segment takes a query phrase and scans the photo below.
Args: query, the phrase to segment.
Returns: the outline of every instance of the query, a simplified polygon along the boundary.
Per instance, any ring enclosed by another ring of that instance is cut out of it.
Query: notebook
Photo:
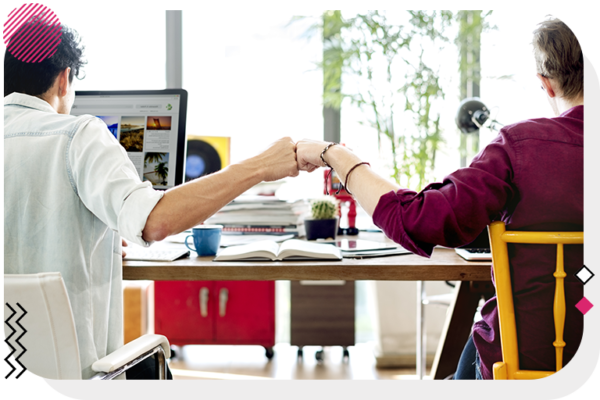
[[[160,248],[156,249],[140,247],[134,247],[130,245],[124,249],[126,255],[123,260],[148,261],[162,261],[169,262],[190,255],[190,251],[184,248],[178,248],[172,249]]]
[[[463,258],[468,261],[491,261],[492,259],[489,237],[487,226],[473,242],[455,249],[456,253]]]
[[[359,239],[339,239],[334,241],[323,241],[318,243],[325,243],[332,244],[339,248],[343,257],[346,258],[359,258],[357,259],[409,254],[413,254],[396,243],[390,243]]]

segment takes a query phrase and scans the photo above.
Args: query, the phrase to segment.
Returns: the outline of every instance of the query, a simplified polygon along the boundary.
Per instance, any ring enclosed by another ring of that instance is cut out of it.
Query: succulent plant
[[[311,213],[313,219],[332,219],[336,217],[338,209],[338,204],[337,200],[333,197],[329,196],[321,199],[311,201]]]

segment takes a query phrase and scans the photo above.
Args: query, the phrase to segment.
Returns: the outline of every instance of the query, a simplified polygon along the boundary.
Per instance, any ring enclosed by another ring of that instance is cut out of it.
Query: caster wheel
[[[323,350],[319,350],[315,353],[315,357],[318,362],[322,362],[324,358],[324,352]]]
[[[179,361],[183,359],[183,354],[182,347],[174,345],[171,345],[170,348],[171,355],[170,358],[171,361]]]
[[[297,352],[297,357],[299,358],[303,358],[303,351],[300,347]]]
[[[274,356],[274,351],[272,347],[265,347],[265,355],[270,361]]]
[[[343,353],[343,358],[344,360],[348,360],[349,358],[349,353],[348,349],[344,348]]]

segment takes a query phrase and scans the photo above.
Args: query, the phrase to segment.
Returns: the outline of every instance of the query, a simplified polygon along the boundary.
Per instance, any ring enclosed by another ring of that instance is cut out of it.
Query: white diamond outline
[[[582,267],[575,275],[584,285],[588,283],[595,275],[587,266],[583,265]],[[586,279],[585,280],[583,279],[579,276],[585,269],[589,275],[590,276]]]

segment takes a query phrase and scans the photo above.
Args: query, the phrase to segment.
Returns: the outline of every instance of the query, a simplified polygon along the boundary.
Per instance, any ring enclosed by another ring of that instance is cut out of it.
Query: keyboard
[[[472,254],[491,254],[491,253],[490,249],[482,248],[474,248],[470,249],[464,249],[468,252]]]
[[[492,261],[491,249],[487,248],[457,248],[455,250],[457,254],[466,260],[471,261]]]

